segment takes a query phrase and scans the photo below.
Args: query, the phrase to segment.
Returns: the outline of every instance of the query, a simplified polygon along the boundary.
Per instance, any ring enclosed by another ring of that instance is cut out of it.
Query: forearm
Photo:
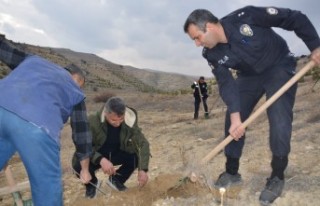
[[[88,184],[89,182],[92,178],[90,173],[89,170],[90,159],[88,158],[81,160],[80,163],[81,167],[80,176],[81,181],[85,184]]]
[[[86,158],[80,161],[81,169],[81,170],[85,171],[89,171],[89,168],[90,158]]]
[[[242,125],[241,117],[239,112],[235,112],[230,114],[231,125],[229,129],[229,132],[232,137],[236,140],[237,140],[243,136],[245,132],[245,128]]]
[[[21,50],[17,49],[17,47],[3,36],[1,36],[0,39],[0,61],[1,61],[7,65],[8,65],[9,68],[13,70],[16,67],[27,57],[30,55]]]
[[[89,125],[86,112],[85,102],[83,100],[82,102],[75,106],[72,113],[71,118],[72,136],[76,149],[76,155],[79,160],[85,159],[91,156],[92,152],[92,136],[89,127]]]
[[[318,49],[313,50],[311,56],[311,60],[312,60],[318,65],[320,65],[320,47],[316,48]]]
[[[230,116],[231,124],[237,124],[241,123],[241,119],[240,112],[233,112],[235,113],[231,113]]]

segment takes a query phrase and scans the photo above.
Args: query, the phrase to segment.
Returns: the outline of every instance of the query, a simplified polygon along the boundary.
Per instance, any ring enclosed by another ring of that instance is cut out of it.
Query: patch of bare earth
[[[104,181],[96,199],[84,199],[85,188],[72,173],[70,165],[70,160],[74,149],[71,138],[69,125],[65,126],[62,135],[61,160],[63,171],[64,193],[64,205],[69,206],[94,205],[135,206],[180,206],[192,205],[205,206],[210,205],[215,206],[221,204],[219,191],[212,187],[212,183],[224,169],[225,160],[224,155],[220,153],[205,165],[199,165],[201,159],[223,140],[224,116],[225,107],[221,101],[213,95],[209,96],[210,119],[206,120],[202,116],[198,121],[193,121],[193,98],[191,94],[176,96],[140,94],[138,99],[136,95],[120,93],[128,103],[139,111],[139,123],[145,135],[150,142],[152,155],[149,174],[150,180],[144,188],[137,188],[137,173],[134,173],[126,184],[130,189],[126,192],[119,192],[113,191],[104,183],[107,178],[101,171],[97,172],[98,177]],[[320,140],[319,136],[320,128],[320,88],[319,84],[311,91],[312,82],[309,80],[300,84],[294,111],[292,145],[289,163],[286,173],[286,183],[282,196],[275,201],[274,205],[281,206],[319,205],[320,199],[320,166],[319,162],[320,152]],[[259,205],[258,198],[270,173],[270,160],[271,156],[269,148],[268,135],[269,129],[265,112],[248,127],[246,143],[241,161],[240,172],[243,178],[243,182],[240,186],[227,189],[224,195],[224,205]],[[25,172],[17,156],[11,162],[16,181],[23,181],[27,179]],[[0,205],[6,206],[13,205],[13,200],[10,195],[0,196]],[[201,179],[195,183],[183,178],[194,171]],[[96,105],[88,99],[90,111],[91,113],[102,105]],[[0,173],[0,187],[7,186],[3,173]],[[27,200],[30,196],[30,191],[22,191],[23,197]]]

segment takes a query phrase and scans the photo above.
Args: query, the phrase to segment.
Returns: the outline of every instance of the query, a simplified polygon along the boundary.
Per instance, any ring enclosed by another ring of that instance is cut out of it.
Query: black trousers
[[[138,165],[136,154],[131,154],[120,150],[116,152],[109,153],[108,157],[104,157],[107,159],[112,162],[113,165],[123,165],[115,172],[118,173],[112,176],[116,178],[122,183],[125,183],[129,178],[137,167]],[[94,164],[90,161],[89,167],[89,171],[92,177],[91,183],[95,183],[97,182],[97,178],[95,174],[96,171],[101,168],[100,164]],[[80,162],[77,162],[73,167],[73,168],[79,175],[81,168]]]
[[[194,117],[197,118],[199,114],[199,110],[201,102],[201,101],[200,97],[195,97],[194,104]],[[207,98],[204,98],[203,96],[202,101],[205,113],[208,113]]]
[[[284,85],[295,73],[295,63],[291,57],[286,57],[281,64],[276,65],[259,75],[238,75],[236,82],[238,86],[240,94],[241,116],[242,122],[247,119],[262,96],[265,94],[267,99],[268,99]],[[269,122],[269,143],[273,156],[283,157],[288,155],[290,151],[290,144],[292,129],[293,113],[293,109],[297,87],[297,84],[295,84],[287,91],[267,109],[267,114]],[[233,158],[240,158],[242,153],[243,147],[245,142],[245,138],[242,138],[238,141],[233,141],[225,147],[225,156]],[[225,135],[229,136],[230,120],[230,114],[227,110],[225,125]],[[249,137],[252,138],[264,138],[262,137]]]

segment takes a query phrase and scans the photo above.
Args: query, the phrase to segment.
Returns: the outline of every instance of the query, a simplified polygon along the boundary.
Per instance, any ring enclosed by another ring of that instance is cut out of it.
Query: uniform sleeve
[[[18,49],[17,48],[15,45],[5,38],[5,36],[0,34],[0,61],[2,61],[4,63],[12,70],[20,64],[26,57],[31,56],[28,54]]]
[[[294,31],[297,36],[302,39],[310,51],[312,51],[320,46],[320,41],[319,36],[315,28],[307,16],[299,11],[287,9],[288,8],[264,7],[256,7],[250,6],[252,7],[247,7],[247,12],[249,12],[253,20],[257,25],[265,27],[278,27],[290,31]]]
[[[240,112],[240,104],[238,87],[237,86],[235,80],[232,75],[228,68],[226,68],[222,66],[216,66],[212,71],[218,83],[219,91],[221,97],[227,106],[230,113],[239,112]]]
[[[92,152],[92,135],[90,131],[87,116],[85,101],[84,100],[75,106],[71,115],[71,119],[72,137],[76,150],[75,154],[79,161],[80,161],[91,156]]]

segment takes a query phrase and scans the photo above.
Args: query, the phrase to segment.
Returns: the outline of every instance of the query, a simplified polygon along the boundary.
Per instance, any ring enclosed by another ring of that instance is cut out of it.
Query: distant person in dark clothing
[[[203,104],[204,112],[205,112],[204,114],[205,118],[209,118],[208,108],[207,103],[208,94],[207,89],[207,82],[206,84],[205,79],[202,75],[197,82],[196,80],[191,86],[192,89],[194,89],[193,95],[194,97],[194,119],[198,119],[199,113],[200,104],[202,103]]]
[[[127,188],[124,184],[136,169],[138,169],[138,184],[142,187],[148,182],[148,169],[150,153],[149,143],[142,132],[138,125],[138,119],[137,112],[132,108],[127,107],[122,99],[118,97],[111,97],[106,103],[103,109],[95,114],[89,117],[90,128],[92,132],[93,140],[93,155],[90,162],[89,169],[92,179],[93,184],[86,184],[86,197],[91,198],[95,197],[96,193],[96,188],[101,185],[94,172],[101,168],[103,172],[109,176],[107,183],[113,189],[120,191],[126,190]],[[80,169],[80,166],[78,158],[74,155],[73,162],[73,167],[77,173]],[[114,165],[121,165],[117,171],[114,166]]]

